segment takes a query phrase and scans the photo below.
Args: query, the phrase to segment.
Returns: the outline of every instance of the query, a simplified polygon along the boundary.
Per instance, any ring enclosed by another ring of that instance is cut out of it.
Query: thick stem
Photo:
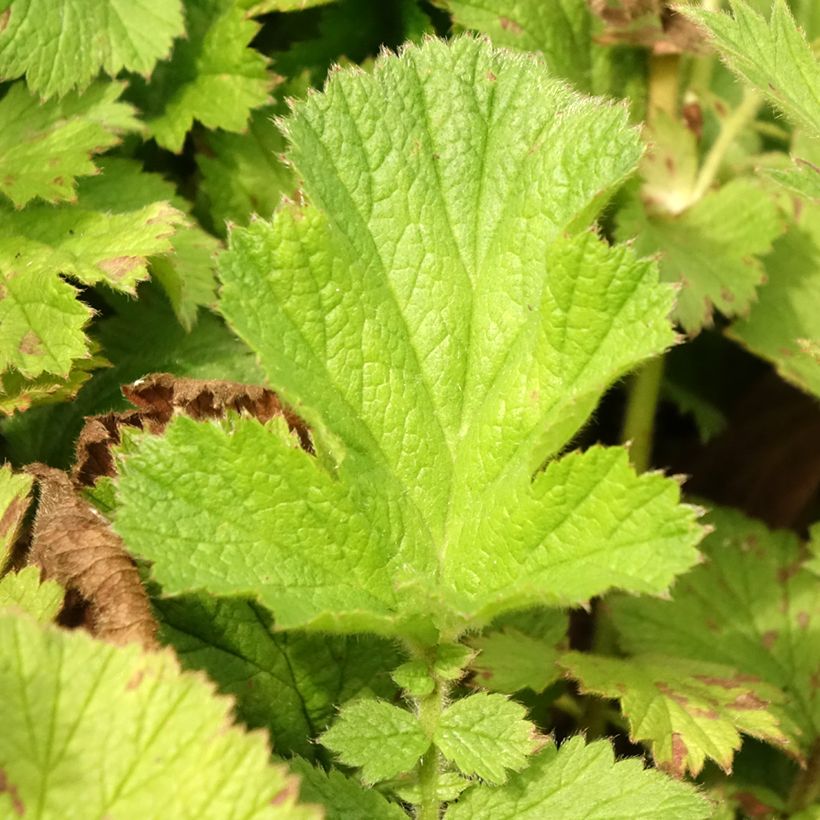
[[[630,459],[637,472],[643,472],[650,466],[651,462],[655,415],[663,376],[664,358],[660,356],[646,363],[632,378],[628,389],[627,404],[621,438],[625,442],[630,442]]]
[[[647,116],[650,127],[655,116],[661,111],[672,117],[677,116],[678,107],[679,75],[679,65],[680,59],[678,55],[651,55],[649,61],[648,111]]]
[[[434,744],[423,757],[418,770],[418,779],[421,795],[421,801],[416,812],[416,820],[439,820],[441,812],[441,802],[438,796],[439,779],[441,771],[441,756]],[[448,691],[448,683],[437,679],[435,688],[432,693],[418,700],[418,718],[424,732],[430,739],[434,736],[442,713],[446,704]]]

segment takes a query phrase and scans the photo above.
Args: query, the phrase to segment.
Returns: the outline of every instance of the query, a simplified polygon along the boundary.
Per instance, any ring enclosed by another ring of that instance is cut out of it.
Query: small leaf
[[[653,769],[644,769],[640,759],[631,758],[616,762],[609,741],[599,741],[586,745],[580,736],[565,741],[559,749],[551,744],[538,754],[527,769],[513,776],[506,785],[495,788],[480,784],[467,791],[458,802],[447,810],[444,820],[542,820],[547,817],[565,820],[611,820],[615,818],[655,820],[666,818],[677,820],[701,820],[713,816],[711,804],[692,786],[672,779]]]
[[[25,515],[29,507],[30,500],[29,496],[33,482],[32,477],[24,474],[14,474],[9,464],[1,464],[0,469],[0,576],[4,571]]]
[[[443,711],[435,735],[435,743],[443,755],[454,763],[465,775],[476,775],[489,782],[504,783],[508,775],[507,769],[520,770],[527,766],[529,756],[542,745],[533,724],[525,719],[526,710],[523,706],[498,694],[478,693],[458,700]]]
[[[58,583],[48,580],[41,583],[39,567],[26,567],[16,573],[10,573],[0,578],[0,609],[12,607],[23,611],[39,622],[44,624],[55,619],[62,605],[65,591]]]
[[[112,78],[124,69],[148,76],[157,60],[168,53],[172,40],[184,32],[181,0],[60,0],[59,4],[48,0],[14,0],[0,26],[0,77],[7,79],[25,75],[29,87],[41,97],[63,96],[73,87],[86,88],[102,68]]]
[[[415,697],[422,697],[431,693],[435,688],[435,682],[431,676],[426,664],[421,661],[410,661],[399,666],[391,675],[396,684],[409,694]]]
[[[382,701],[371,699],[359,699],[343,706],[335,723],[320,738],[321,743],[338,755],[339,759],[347,765],[361,767],[363,780],[368,784],[391,778],[411,770],[429,747],[431,742],[425,735],[415,715],[406,710]]]
[[[457,680],[463,676],[465,668],[476,653],[471,647],[460,644],[450,644],[444,643],[437,646],[433,667],[437,675],[445,680]]]
[[[440,772],[438,777],[436,794],[440,802],[450,802],[456,800],[461,793],[474,782],[466,779],[456,772]],[[396,785],[394,790],[402,800],[413,805],[419,805],[422,801],[422,792],[418,783],[412,783],[408,785]]]
[[[706,663],[660,655],[640,655],[621,659],[571,652],[561,656],[559,663],[581,682],[582,691],[620,700],[623,711],[630,724],[630,736],[633,741],[649,741],[656,765],[677,777],[682,777],[689,771],[694,776],[699,775],[708,756],[727,772],[731,771],[734,754],[741,747],[740,731],[787,749],[793,744],[780,727],[778,719],[769,709],[769,703],[783,698],[778,689],[724,665]]]
[[[679,12],[701,23],[708,31],[721,56],[729,68],[768,97],[789,118],[820,136],[820,66],[803,34],[796,24],[785,0],[773,0],[769,20],[743,0],[729,0],[733,15],[717,12],[709,12],[689,6],[679,7]]]

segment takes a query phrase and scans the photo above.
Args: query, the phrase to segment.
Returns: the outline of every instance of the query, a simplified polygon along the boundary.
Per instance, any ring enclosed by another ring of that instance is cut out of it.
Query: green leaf
[[[292,818],[319,817],[295,804],[295,789],[284,767],[269,765],[269,750],[262,734],[244,734],[231,724],[229,699],[214,697],[212,686],[201,676],[181,673],[171,653],[144,653],[136,646],[117,647],[93,640],[82,631],[65,632],[51,627],[43,629],[27,618],[0,612],[0,721],[0,767],[4,772],[4,785],[27,811],[40,816],[63,816],[67,806],[81,806],[84,816],[145,817],[161,806],[164,815],[222,818],[237,814],[257,818]]]
[[[97,83],[81,94],[71,94],[60,100],[40,101],[26,90],[23,83],[15,83],[0,101],[0,119],[4,124],[0,137],[0,189],[19,209],[37,196],[49,202],[75,199],[76,177],[96,174],[98,170],[91,157],[118,143],[120,133],[140,129],[133,107],[118,100],[125,86],[121,83]]]
[[[681,7],[678,11],[702,24],[708,31],[722,58],[730,69],[760,91],[797,124],[807,127],[816,135],[820,135],[820,66],[803,34],[796,24],[785,0],[773,0],[769,19],[751,8],[744,0],[729,0],[733,16],[724,13],[708,12],[690,7]]]
[[[676,309],[676,317],[687,332],[693,335],[712,323],[713,308],[717,308],[727,318],[747,312],[764,278],[763,264],[758,257],[772,250],[772,243],[783,231],[785,227],[772,196],[749,180],[735,179],[715,192],[710,192],[689,209],[676,216],[648,215],[636,200],[619,214],[619,238],[635,238],[635,250],[642,254],[661,253],[661,275],[668,282],[680,282],[682,286]]]
[[[716,531],[702,545],[708,561],[677,581],[671,601],[618,598],[610,604],[621,647],[633,653],[657,653],[698,662],[727,665],[783,692],[782,702],[769,707],[786,729],[795,726],[801,731],[800,748],[806,751],[820,734],[820,701],[815,676],[820,664],[820,644],[815,631],[820,618],[816,577],[802,566],[805,559],[797,536],[785,531],[771,532],[762,524],[729,509],[716,509],[707,516]]]
[[[320,804],[323,808],[325,820],[352,820],[352,818],[367,818],[367,820],[407,820],[407,814],[397,805],[388,801],[381,793],[373,789],[364,788],[358,783],[335,769],[327,771],[313,766],[307,761],[297,757],[288,761],[288,767],[300,777],[300,794],[303,801]]]
[[[476,653],[468,646],[461,644],[440,643],[436,648],[435,658],[433,662],[433,669],[438,677],[448,681],[454,681],[460,679],[465,673],[465,668]]]
[[[281,156],[285,148],[285,140],[272,117],[283,113],[281,104],[258,110],[251,116],[246,133],[236,134],[220,131],[209,133],[206,138],[208,151],[197,153],[197,163],[202,176],[199,191],[216,231],[223,234],[226,221],[246,225],[252,214],[259,214],[267,218],[271,215],[283,196],[292,192],[297,187],[291,171],[283,162]]]
[[[754,353],[773,363],[782,377],[815,396],[820,396],[820,331],[817,320],[820,310],[820,206],[805,202],[800,223],[791,227],[787,234],[775,243],[774,250],[766,259],[767,283],[760,289],[758,297],[748,316],[737,321],[727,331],[729,336],[738,341]]]
[[[480,653],[470,666],[477,673],[476,682],[482,686],[493,691],[511,694],[525,688],[540,692],[560,677],[560,669],[555,665],[566,638],[569,617],[565,614],[556,610],[551,628],[539,637],[533,637],[513,628],[507,628],[497,631],[490,631],[470,642]]]
[[[467,626],[481,626],[501,612],[537,604],[576,604],[613,586],[657,594],[694,562],[700,533],[692,510],[678,505],[679,487],[658,475],[635,476],[622,448],[568,455],[538,472],[584,423],[610,382],[675,340],[667,319],[673,296],[650,262],[637,259],[627,247],[610,247],[584,228],[638,159],[639,147],[623,110],[580,98],[548,77],[538,63],[466,37],[447,44],[435,40],[382,59],[372,73],[337,72],[323,94],[309,96],[288,122],[293,160],[312,205],[283,205],[270,224],[262,221],[232,232],[231,249],[222,259],[222,311],[257,355],[270,384],[311,426],[319,458],[305,453],[275,430],[247,420],[225,427],[174,422],[163,439],[146,440],[124,460],[116,525],[133,550],[154,562],[154,575],[170,595],[201,587],[219,594],[253,594],[274,612],[280,626],[412,635],[426,642],[455,639]]]
[[[187,38],[177,42],[170,60],[157,66],[150,85],[135,85],[136,98],[146,112],[149,131],[159,145],[176,153],[180,153],[186,135],[196,119],[208,128],[239,132],[246,128],[251,109],[267,104],[274,79],[267,71],[267,58],[248,46],[260,28],[240,6],[228,0],[191,0],[186,4]]]
[[[429,747],[431,742],[425,735],[414,713],[385,702],[372,699],[360,699],[343,706],[336,722],[319,738],[320,742],[335,753],[344,764],[362,768],[361,776],[366,784],[388,779],[411,770]]]
[[[427,664],[421,661],[410,661],[399,666],[391,675],[396,684],[409,694],[415,697],[421,697],[431,694],[435,688],[435,681],[431,676]]]
[[[26,474],[14,474],[8,464],[1,464],[0,469],[0,576],[3,573],[24,517],[29,507],[29,494],[34,480]]]
[[[387,673],[400,657],[391,645],[368,636],[343,637],[274,632],[268,613],[248,601],[214,599],[209,595],[154,600],[162,642],[171,643],[184,668],[205,671],[223,692],[235,696],[237,718],[251,728],[263,727],[269,731],[276,751],[281,755],[298,754],[313,760],[319,748],[311,741],[330,724],[338,707],[351,698],[368,692],[389,699],[396,694]]]
[[[792,193],[802,197],[816,201],[820,201],[820,171],[817,167],[798,158],[794,167],[781,169],[769,169],[764,172],[767,176]]]
[[[677,777],[683,777],[688,770],[696,777],[708,756],[727,772],[731,771],[734,754],[741,746],[740,731],[788,749],[790,741],[780,728],[778,719],[768,708],[770,702],[782,698],[779,690],[724,665],[700,662],[663,655],[640,655],[621,659],[571,652],[561,656],[559,663],[580,682],[583,691],[619,700],[630,725],[630,738],[634,741],[649,741],[656,765]]]
[[[439,0],[439,4],[451,12],[455,23],[488,34],[496,45],[523,51],[540,52],[553,75],[567,79],[579,89],[588,90],[591,84],[592,60],[591,47],[592,17],[586,0],[556,0],[547,4],[535,0]]]
[[[39,622],[46,623],[53,620],[59,612],[62,605],[65,592],[59,584],[51,580],[40,582],[40,567],[29,566],[16,573],[10,573],[0,578],[0,612],[4,608],[15,608],[26,613]]]
[[[476,775],[490,783],[505,783],[509,769],[517,771],[526,767],[529,756],[539,748],[541,741],[533,724],[525,719],[526,711],[524,707],[500,694],[477,693],[456,701],[442,712],[434,737],[437,748],[466,775]]]
[[[101,69],[114,78],[123,68],[148,76],[157,61],[169,52],[172,41],[184,32],[181,0],[61,0],[57,3],[47,0],[14,0],[0,23],[0,77],[6,79],[18,77],[25,73],[28,86],[41,97],[63,96],[74,87],[86,88]]]
[[[641,760],[633,758],[616,762],[609,741],[599,741],[586,745],[581,737],[574,737],[564,742],[559,749],[550,744],[537,756],[526,770],[514,776],[503,787],[475,786],[445,813],[446,820],[539,820],[546,817],[555,817],[564,820],[622,820],[670,818],[677,820],[696,820],[712,816],[712,806],[692,786],[669,778],[657,771],[643,768]]]
[[[455,772],[439,772],[437,782],[436,793],[439,801],[443,803],[454,801],[473,781],[467,779]],[[395,785],[395,793],[400,799],[412,805],[418,805],[422,803],[422,790],[418,782],[412,782],[408,784]]]

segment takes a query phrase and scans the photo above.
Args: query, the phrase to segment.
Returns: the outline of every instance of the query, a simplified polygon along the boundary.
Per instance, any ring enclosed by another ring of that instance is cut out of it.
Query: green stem
[[[805,768],[799,770],[795,778],[788,801],[789,807],[789,814],[794,814],[813,805],[820,796],[820,741],[816,741],[813,747]]]
[[[655,415],[663,376],[664,358],[660,356],[644,364],[632,378],[628,389],[626,410],[621,438],[625,442],[630,442],[630,457],[633,465],[637,472],[643,472],[650,466],[651,462]]]
[[[747,89],[740,104],[729,116],[724,123],[718,136],[704,160],[699,172],[688,203],[690,206],[701,199],[712,185],[728,150],[734,142],[738,135],[755,117],[763,100],[759,94],[751,89]]]
[[[416,820],[439,820],[441,812],[441,803],[438,796],[439,779],[441,771],[441,756],[436,746],[432,745],[421,761],[418,772],[418,779],[421,795],[421,801],[416,812]],[[427,737],[433,738],[447,700],[448,682],[437,680],[435,689],[432,693],[418,700],[418,719]]]

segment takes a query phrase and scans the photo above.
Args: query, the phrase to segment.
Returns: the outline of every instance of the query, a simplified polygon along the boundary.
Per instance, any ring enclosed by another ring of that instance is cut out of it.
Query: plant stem
[[[762,101],[760,95],[753,90],[747,89],[740,104],[729,116],[724,123],[718,136],[704,160],[699,172],[693,188],[689,203],[691,205],[700,200],[712,185],[728,150],[738,135],[756,115]]]
[[[650,126],[657,113],[662,111],[672,117],[676,116],[678,108],[679,63],[680,59],[678,55],[650,55],[649,62],[648,109],[647,116]]]
[[[654,430],[654,421],[663,377],[664,363],[663,355],[646,363],[632,378],[628,389],[627,404],[621,438],[622,442],[630,442],[630,457],[635,470],[640,473],[646,470],[651,464],[652,447]]]
[[[816,741],[813,747],[805,768],[799,770],[795,778],[788,800],[789,814],[794,814],[813,805],[820,796],[820,741]]]
[[[438,796],[439,777],[441,770],[441,756],[434,744],[423,757],[418,770],[418,779],[421,795],[421,800],[416,813],[417,820],[440,820],[441,803]],[[436,687],[432,693],[418,700],[418,718],[424,732],[430,739],[434,736],[447,699],[448,686],[446,682],[436,679]]]

